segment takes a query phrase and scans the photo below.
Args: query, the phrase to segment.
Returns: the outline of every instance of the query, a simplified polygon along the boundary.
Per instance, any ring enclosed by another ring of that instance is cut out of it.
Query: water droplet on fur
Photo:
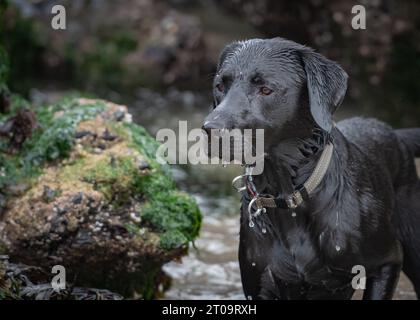
[[[253,228],[254,227],[254,223],[251,219],[249,222],[249,227]]]
[[[295,213],[297,212],[292,212],[292,217],[295,218],[297,214]]]
[[[252,266],[255,267],[256,265],[256,263],[254,262],[252,262]]]
[[[261,230],[264,235],[267,231],[266,228],[262,228],[262,230]]]
[[[336,251],[340,251],[341,249],[341,247],[337,245],[335,247]]]

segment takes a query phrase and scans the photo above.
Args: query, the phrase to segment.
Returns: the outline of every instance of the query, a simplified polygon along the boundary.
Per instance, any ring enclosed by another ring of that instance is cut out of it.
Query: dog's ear
[[[241,42],[237,41],[227,45],[223,50],[219,57],[219,60],[217,66],[217,70],[218,72],[225,61],[227,57],[233,53],[242,45]]]
[[[336,110],[343,100],[347,89],[347,83],[348,75],[336,62],[332,61],[321,55],[311,50],[306,50],[301,53],[307,80],[308,94],[311,113],[316,123],[325,131],[330,132],[333,125],[333,114]]]

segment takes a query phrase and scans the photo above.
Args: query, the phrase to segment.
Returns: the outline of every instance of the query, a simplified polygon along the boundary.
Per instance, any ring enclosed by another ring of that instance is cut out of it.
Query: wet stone
[[[107,129],[106,129],[102,135],[101,138],[106,141],[114,141],[117,137],[117,136],[113,134]]]
[[[143,170],[150,169],[150,165],[147,161],[143,160],[142,159],[139,163],[138,169],[139,168],[141,170]]]
[[[72,203],[76,205],[78,204],[82,204],[81,203],[83,199],[83,193],[81,192],[77,193],[72,199]]]
[[[119,111],[121,110],[114,112],[114,114],[113,115],[116,121],[122,121],[125,117],[125,112],[123,111]]]
[[[83,230],[78,232],[75,238],[75,243],[78,245],[83,245],[92,243],[92,238],[89,232]]]
[[[57,214],[60,215],[65,215],[68,211],[68,209],[67,208],[57,207]]]
[[[97,146],[97,148],[101,150],[105,150],[106,149],[106,145],[102,143],[99,143]]]
[[[81,130],[83,131],[79,131],[75,133],[75,137],[76,139],[80,139],[84,137],[92,134],[92,132],[85,130]]]
[[[92,197],[88,197],[87,200],[88,201],[87,206],[92,209],[94,209],[98,207],[99,205]]]
[[[42,197],[45,202],[48,203],[52,202],[56,197],[58,195],[58,191],[56,190],[51,189],[49,186],[45,185],[44,186]]]
[[[66,230],[66,225],[65,220],[64,220],[61,218],[56,218],[51,224],[51,231],[58,234],[63,234]]]

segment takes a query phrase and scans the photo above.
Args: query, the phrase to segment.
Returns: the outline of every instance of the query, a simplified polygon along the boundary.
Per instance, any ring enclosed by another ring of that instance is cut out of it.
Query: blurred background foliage
[[[72,0],[29,0],[1,0],[9,5],[2,22],[4,42],[10,57],[11,67],[9,85],[13,91],[28,95],[31,89],[59,88],[85,91],[111,98],[114,93],[118,92],[117,100],[125,100],[137,88],[147,88],[159,91],[174,87],[181,90],[210,92],[211,78],[219,51],[229,41],[254,37],[285,37],[313,47],[323,54],[341,63],[350,76],[348,95],[342,112],[346,115],[359,114],[372,115],[388,121],[397,126],[412,126],[420,124],[420,87],[418,79],[420,72],[420,2],[415,0],[365,0],[361,1],[335,0],[280,1],[276,0],[203,0],[199,1],[183,0]],[[51,7],[55,4],[63,4],[67,11],[67,31],[56,31],[51,28]],[[364,4],[367,12],[367,30],[353,30],[351,26],[351,7],[356,4]]]

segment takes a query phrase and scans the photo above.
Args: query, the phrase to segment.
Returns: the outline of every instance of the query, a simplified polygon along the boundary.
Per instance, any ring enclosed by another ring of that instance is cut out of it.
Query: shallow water
[[[209,215],[204,218],[203,227],[199,238],[196,242],[197,249],[191,249],[189,255],[183,258],[181,263],[172,262],[164,266],[164,271],[172,277],[173,283],[170,289],[165,294],[165,299],[243,299],[237,256],[236,246],[238,239],[237,217],[233,217],[218,219]]]

